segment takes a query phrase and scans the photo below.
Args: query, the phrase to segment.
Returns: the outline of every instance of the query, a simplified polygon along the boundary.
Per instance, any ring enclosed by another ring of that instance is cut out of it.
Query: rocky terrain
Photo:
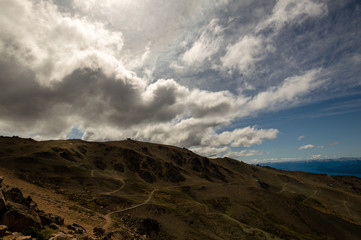
[[[282,171],[267,167],[249,165],[229,158],[211,159],[199,156],[188,150],[171,146],[134,141],[129,139],[125,141],[97,143],[78,140],[44,141],[40,142],[16,137],[0,137],[0,176],[4,176],[0,198],[0,225],[5,225],[0,233],[4,239],[99,239],[312,239],[359,239],[361,232],[361,179],[349,176],[336,176]]]
[[[118,231],[106,232],[102,227],[94,227],[92,233],[90,233],[82,226],[76,223],[65,225],[64,222],[64,218],[51,213],[47,213],[39,209],[36,202],[34,202],[30,196],[25,197],[19,188],[6,185],[2,186],[3,177],[0,177],[0,223],[4,225],[0,225],[0,238],[8,240],[24,240],[36,238],[40,240],[43,239],[62,240],[71,239],[93,240],[100,239],[124,239],[145,239],[145,236],[141,236],[130,229],[122,229],[122,231]]]

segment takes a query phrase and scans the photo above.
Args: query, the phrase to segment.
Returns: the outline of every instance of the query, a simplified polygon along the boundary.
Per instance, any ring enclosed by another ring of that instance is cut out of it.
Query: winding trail
[[[260,229],[257,229],[250,226],[241,222],[238,220],[226,214],[219,212],[213,212],[209,211],[209,207],[206,205],[202,203],[196,202],[198,203],[191,207],[194,207],[199,205],[204,207],[206,216],[207,215],[217,215],[226,218],[226,219],[235,223],[242,228],[243,231],[249,234],[253,234],[256,232],[262,233],[264,235],[265,239],[281,239],[268,233]]]
[[[187,186],[194,186],[202,184],[210,184],[207,182],[198,182],[200,183],[188,184],[180,185],[153,189],[149,194],[148,198],[143,202],[130,207],[110,212],[108,214],[104,215],[105,223],[102,228],[106,230],[110,230],[109,229],[113,223],[113,221],[111,217],[113,214],[119,213],[131,210],[140,207],[149,203],[153,197],[155,193],[156,192],[161,190],[177,188]],[[207,215],[220,215],[225,217],[232,221],[238,223],[241,227],[242,225],[242,229],[246,228],[250,229],[250,227],[227,215],[222,213],[213,212],[209,212],[208,206],[204,204],[197,202],[196,203],[193,207],[200,205],[204,206]],[[102,193],[102,194],[111,195],[117,192],[122,190],[125,186],[125,182],[123,179],[119,178],[114,178],[117,180],[121,181],[122,185],[122,186],[115,190],[114,191]],[[230,184],[247,183],[254,183],[258,181],[256,180],[241,180],[243,181],[239,181],[224,183],[211,183],[213,184],[217,184],[226,185]],[[91,171],[91,176],[94,176],[94,170]],[[250,231],[254,231],[258,229],[253,229]]]
[[[304,202],[311,198],[315,196],[318,192],[318,190],[315,190],[311,195],[302,201],[302,203],[306,203]]]
[[[160,189],[155,189],[151,191],[148,197],[144,202],[127,208],[119,210],[114,211],[107,214],[104,217],[106,221],[107,222],[103,225],[103,229],[108,230],[112,223],[111,215],[113,214],[122,212],[134,209],[144,205],[148,203],[152,198],[155,192],[159,190]]]
[[[111,195],[117,192],[122,190],[125,186],[125,181],[121,178],[116,178],[112,177],[112,179],[117,180],[121,182],[121,186],[119,188],[109,192],[104,192],[100,194],[104,195]],[[94,173],[95,171],[96,170],[91,170],[90,173],[91,177],[95,177]]]
[[[123,184],[117,189],[109,192],[105,192],[101,194],[107,195],[111,195],[117,192],[122,190],[125,186],[125,181],[123,179],[119,178],[114,178],[114,179],[118,180]]]

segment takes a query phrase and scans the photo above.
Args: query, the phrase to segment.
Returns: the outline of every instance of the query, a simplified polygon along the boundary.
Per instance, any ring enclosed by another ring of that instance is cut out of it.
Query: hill
[[[128,140],[113,142],[87,142],[79,140],[37,141],[15,137],[0,137],[0,175],[4,176],[4,185],[17,187],[36,202],[39,209],[62,217],[65,225],[77,224],[82,226],[88,233],[96,227],[106,230],[98,239],[108,239],[106,234],[118,230],[118,234],[135,232],[122,237],[109,236],[113,239],[138,239],[134,236],[142,236],[147,239],[348,239],[359,239],[361,232],[361,179],[350,176],[333,176],[300,172],[289,172],[266,167],[249,165],[229,158],[211,159],[200,156],[186,149],[171,146]]]

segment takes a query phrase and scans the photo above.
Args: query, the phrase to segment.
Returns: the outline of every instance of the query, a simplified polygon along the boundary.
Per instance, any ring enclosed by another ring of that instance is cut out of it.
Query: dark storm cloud
[[[0,77],[0,86],[2,90],[0,95],[1,103],[1,111],[2,119],[7,119],[15,123],[19,122],[23,123],[41,121],[47,119],[50,114],[56,114],[59,121],[71,115],[91,120],[95,124],[103,123],[104,124],[120,124],[125,127],[145,121],[150,122],[157,122],[168,121],[173,118],[179,111],[170,109],[176,104],[176,89],[162,87],[158,87],[153,93],[155,97],[148,102],[143,102],[141,96],[142,92],[123,81],[110,78],[100,71],[96,71],[89,69],[80,69],[67,76],[60,82],[50,87],[46,87],[42,86],[36,82],[35,74],[30,70],[25,69],[14,60],[10,62],[8,57],[7,62],[1,61],[0,70],[2,73]],[[59,124],[50,122],[48,126]]]
[[[40,85],[37,81],[34,73],[20,64],[15,60],[10,61],[11,57],[6,57],[7,61],[1,61],[0,69],[3,73],[0,78],[0,86],[2,90],[0,97],[2,102],[0,110],[2,126],[11,126],[11,128],[3,128],[2,131],[9,132],[24,132],[46,138],[54,138],[65,135],[76,125],[85,131],[84,138],[93,139],[108,139],[131,136],[136,136],[140,139],[152,140],[161,142],[165,139],[171,143],[188,147],[201,144],[207,138],[217,137],[212,128],[226,123],[234,117],[230,116],[238,100],[229,93],[225,92],[214,93],[196,90],[191,91],[181,86],[172,80],[160,80],[150,85],[145,89],[141,89],[124,80],[108,77],[99,70],[85,69],[76,70],[61,81],[49,87]],[[260,135],[265,135],[262,141],[276,136],[267,137],[271,130],[259,130]],[[183,119],[185,115],[189,114],[188,119]],[[255,140],[249,137],[249,143]],[[255,134],[259,131],[254,129]]]

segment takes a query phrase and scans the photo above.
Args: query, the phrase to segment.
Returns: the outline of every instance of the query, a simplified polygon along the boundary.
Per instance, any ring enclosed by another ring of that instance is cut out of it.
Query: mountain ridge
[[[93,227],[103,227],[107,232],[129,227],[149,239],[325,239],[357,239],[361,232],[361,211],[358,206],[361,202],[361,179],[348,176],[343,177],[284,171],[266,167],[249,165],[239,161],[228,158],[211,159],[200,156],[186,149],[172,146],[127,140],[106,142],[87,142],[80,140],[56,140],[39,142],[31,139],[0,137],[0,175],[12,175],[6,184],[21,184],[37,191],[25,191],[40,202],[39,207],[64,216],[66,225],[75,221],[90,231]],[[57,195],[52,202],[46,202],[46,196]],[[62,199],[60,203],[55,202],[57,198]],[[54,209],[53,204],[59,207]]]

